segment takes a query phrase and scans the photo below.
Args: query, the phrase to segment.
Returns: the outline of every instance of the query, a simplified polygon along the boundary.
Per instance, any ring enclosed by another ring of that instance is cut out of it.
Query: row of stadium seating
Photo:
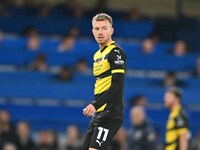
[[[18,18],[14,17],[12,18],[0,17],[0,28],[3,32],[12,33],[16,33],[20,34],[26,27],[33,26],[37,28],[39,32],[39,33],[47,35],[62,35],[66,33],[68,29],[74,26],[78,27],[80,31],[81,36],[91,36],[92,34],[91,30],[92,26],[91,24],[91,20],[86,19],[82,20],[77,20],[58,18],[40,18],[36,17],[34,18],[20,17]],[[144,21],[136,22],[116,20],[114,23],[114,27],[123,30],[117,30],[114,35],[114,36],[118,37],[122,37],[123,36],[124,38],[129,37],[134,37],[139,39],[147,37],[152,33],[153,29],[153,23],[150,21]]]
[[[141,39],[149,36],[156,30],[162,37],[162,39],[170,41],[171,40],[179,39],[183,39],[194,44],[193,42],[199,37],[200,28],[198,22],[194,24],[193,21],[188,20],[172,21],[168,19],[163,20],[158,18],[155,24],[151,20],[131,21],[119,20],[115,20],[114,24],[114,28],[119,29],[115,31],[114,36],[118,37],[129,38],[134,38]],[[83,19],[79,20],[67,18],[67,19],[58,17],[52,18],[24,17],[11,17],[0,17],[0,28],[3,32],[10,33],[16,33],[20,34],[27,27],[33,26],[38,29],[39,33],[47,35],[52,34],[62,35],[66,33],[68,29],[74,26],[79,27],[81,36],[92,36],[91,27],[91,19]]]
[[[175,71],[194,71],[195,69],[196,60],[197,56],[195,55],[187,56],[179,58],[175,57],[167,56],[162,57],[156,56],[150,56],[134,55],[132,56],[128,55],[127,60],[127,68],[129,69],[133,69],[144,70],[142,69],[150,70],[154,70]],[[73,66],[80,59],[85,58],[89,63],[91,67],[92,65],[92,55],[90,55],[91,57],[83,55],[68,54],[64,54],[60,53],[61,54],[50,54],[46,55],[47,57],[47,62],[49,66]],[[26,65],[36,58],[35,57],[38,53],[33,52],[13,53],[4,53],[0,52],[0,63],[5,65],[9,64],[10,65],[14,64],[19,66],[23,66]]]
[[[10,37],[6,37],[1,40],[0,41],[0,47],[1,51],[25,51],[27,50],[27,46],[28,38]],[[39,47],[38,51],[49,53],[58,52],[59,50],[58,51],[59,44],[63,43],[62,42],[62,39],[43,38],[39,40]],[[95,52],[93,51],[98,49],[98,47],[97,43],[93,40],[82,39],[78,39],[76,40],[75,41],[73,51],[75,51],[87,53],[93,53]],[[136,42],[131,42],[121,41],[119,39],[117,43],[128,53],[133,54],[140,54],[141,52],[142,46],[142,42],[134,41]],[[166,54],[171,49],[173,49],[174,44],[170,42],[163,42],[159,43],[155,43],[154,50],[155,51],[154,54],[161,54],[165,53]]]
[[[34,71],[20,71],[18,72],[1,72],[0,77],[1,82],[3,82],[3,80],[7,80],[11,82],[17,81],[20,82],[36,82],[40,83],[41,82],[53,82],[56,75],[55,74],[47,73],[42,73]],[[126,76],[126,86],[140,87],[147,86],[152,86],[152,84],[157,82],[161,81],[161,78],[142,78]],[[90,82],[94,81],[94,77],[91,75],[86,75],[79,73],[75,73],[73,76],[73,83],[80,82],[85,84],[83,85],[89,85],[93,84],[88,82],[90,81]],[[200,88],[200,81],[198,78],[194,77],[195,78],[185,78],[181,80],[191,88],[195,89]],[[185,88],[187,89],[187,85]]]
[[[65,82],[61,82],[57,80],[56,75],[39,73],[35,72],[21,72],[17,73],[0,73],[0,95],[4,97],[15,97],[36,98],[40,98],[63,99],[78,99],[90,101],[93,97],[94,78],[91,76],[79,74],[76,73],[71,81]],[[156,102],[161,103],[165,89],[162,84],[162,79],[140,78],[126,77],[125,86],[125,100],[128,101],[132,95],[136,95],[138,93],[143,93],[148,96],[151,102]],[[183,88],[184,92],[184,96],[183,101],[189,104],[194,103],[198,103],[200,95],[198,91],[200,87],[200,83],[199,79],[193,78],[195,79],[186,79],[182,81],[188,86]],[[82,91],[80,95],[80,91]]]

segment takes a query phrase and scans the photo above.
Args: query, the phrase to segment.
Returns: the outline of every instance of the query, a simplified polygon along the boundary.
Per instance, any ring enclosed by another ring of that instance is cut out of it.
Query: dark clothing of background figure
[[[157,150],[157,139],[155,131],[151,125],[147,122],[145,122],[142,124],[137,126],[133,126],[128,136],[128,150]]]

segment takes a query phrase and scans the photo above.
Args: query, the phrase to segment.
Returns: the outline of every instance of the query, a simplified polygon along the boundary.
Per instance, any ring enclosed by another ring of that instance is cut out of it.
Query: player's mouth
[[[105,38],[103,37],[98,37],[98,40],[103,40]]]

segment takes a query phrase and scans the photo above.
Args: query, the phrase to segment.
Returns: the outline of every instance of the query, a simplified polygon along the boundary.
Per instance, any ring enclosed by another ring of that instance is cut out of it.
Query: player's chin
[[[165,103],[164,106],[165,108],[169,108],[169,105]]]
[[[97,40],[98,44],[104,44],[106,42],[104,40],[100,39]]]

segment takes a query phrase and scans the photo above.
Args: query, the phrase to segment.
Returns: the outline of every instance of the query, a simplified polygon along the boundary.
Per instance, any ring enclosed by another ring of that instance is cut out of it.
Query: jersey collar
[[[176,116],[180,109],[181,109],[181,105],[177,105],[177,106],[173,108],[170,114],[170,117]]]
[[[110,42],[105,46],[103,47],[105,48],[100,49],[101,53],[109,46],[116,43],[114,42],[116,41],[112,41]]]

